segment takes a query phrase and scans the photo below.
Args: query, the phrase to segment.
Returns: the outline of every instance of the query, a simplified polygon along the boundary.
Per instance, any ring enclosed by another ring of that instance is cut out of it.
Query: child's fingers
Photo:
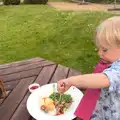
[[[57,88],[59,92],[65,92],[65,83],[61,80],[62,81],[58,81]]]

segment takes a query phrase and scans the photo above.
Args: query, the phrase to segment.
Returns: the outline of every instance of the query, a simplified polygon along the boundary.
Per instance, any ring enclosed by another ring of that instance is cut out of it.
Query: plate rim
[[[45,87],[45,86],[49,86],[49,85],[56,84],[57,85],[57,83],[50,83],[50,84],[46,84],[41,86],[29,95],[29,97],[27,98],[26,107],[27,107],[27,110],[28,112],[35,119],[38,120],[33,114],[31,114],[31,112],[29,111],[28,103],[30,98],[31,98],[32,95],[38,92],[37,91],[40,91],[41,88]],[[81,94],[81,97],[80,102],[84,94],[82,93],[82,91],[77,88],[77,87],[74,86],[70,86],[76,88],[80,93]],[[73,119],[76,117],[74,114],[70,116],[74,116],[71,119]],[[67,92],[67,91],[66,91]],[[77,108],[77,107],[76,107]],[[57,116],[56,117],[57,117]],[[50,117],[51,118],[51,117]],[[55,117],[54,117],[55,118]],[[51,119],[50,119],[51,120]],[[65,120],[66,120],[66,119]]]

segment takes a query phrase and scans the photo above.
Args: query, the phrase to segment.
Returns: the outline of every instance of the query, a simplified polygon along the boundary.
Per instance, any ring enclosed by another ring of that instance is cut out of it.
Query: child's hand
[[[57,87],[58,92],[63,93],[68,90],[71,86],[70,81],[69,79],[63,79],[59,81],[58,80]]]

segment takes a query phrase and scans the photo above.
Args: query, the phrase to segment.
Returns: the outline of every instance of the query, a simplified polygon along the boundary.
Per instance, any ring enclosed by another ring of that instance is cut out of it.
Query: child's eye
[[[106,52],[108,51],[108,49],[104,49],[101,51]]]

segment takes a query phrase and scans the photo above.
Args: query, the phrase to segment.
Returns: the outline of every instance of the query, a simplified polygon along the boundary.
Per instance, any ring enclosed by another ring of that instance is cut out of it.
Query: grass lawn
[[[30,58],[36,57],[40,57],[54,61],[63,65],[68,66],[81,71],[84,72],[91,72],[98,59],[95,49],[95,47],[92,41],[93,39],[93,34],[96,27],[101,21],[113,15],[111,14],[106,13],[102,12],[62,12],[52,8],[46,5],[47,6],[33,5],[21,5],[19,6],[0,6],[0,64]]]

